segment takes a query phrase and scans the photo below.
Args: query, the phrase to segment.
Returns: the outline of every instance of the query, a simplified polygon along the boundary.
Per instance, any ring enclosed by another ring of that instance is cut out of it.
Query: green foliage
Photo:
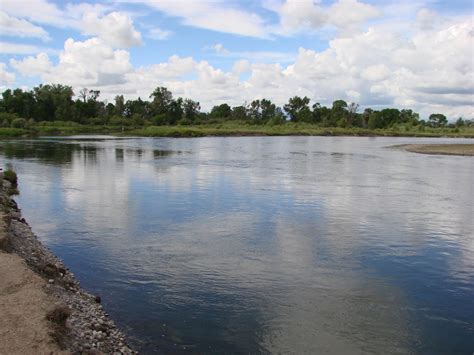
[[[460,118],[454,123],[447,124],[447,118],[441,114],[432,114],[427,122],[421,119],[417,113],[409,109],[385,108],[381,110],[366,108],[362,113],[358,113],[359,105],[339,99],[334,101],[330,108],[315,102],[311,107],[309,97],[293,96],[283,108],[265,98],[256,99],[245,105],[236,106],[232,108],[225,102],[213,107],[209,113],[202,112],[199,102],[186,98],[173,98],[173,94],[165,87],[157,87],[150,96],[151,102],[140,98],[126,101],[123,95],[116,96],[112,103],[99,101],[100,91],[83,88],[75,97],[71,87],[57,84],[38,86],[29,91],[7,89],[2,93],[0,101],[0,137],[14,137],[29,134],[62,134],[120,132],[138,127],[159,126],[174,126],[167,130],[161,129],[157,130],[165,135],[184,134],[193,136],[220,134],[339,134],[339,129],[348,134],[361,134],[422,135],[430,136],[441,135],[469,136],[473,134],[474,121]],[[150,130],[145,129],[144,133],[149,134]]]
[[[226,103],[223,104],[215,106],[211,109],[210,116],[214,118],[228,118],[231,116],[232,112],[232,110],[230,106]]]
[[[429,122],[428,122],[431,127],[442,127],[446,126],[447,122],[447,120],[446,116],[442,114],[438,114],[434,113],[429,116]]]
[[[3,127],[10,127],[11,124],[14,119],[18,118],[18,115],[14,113],[2,112],[0,112],[0,122],[1,122]]]
[[[10,167],[6,170],[4,171],[3,178],[11,183],[13,187],[16,187],[18,184],[18,177],[15,171]]]
[[[25,128],[27,121],[23,118],[16,118],[12,121],[11,126],[13,128]]]
[[[0,128],[0,138],[9,138],[25,136],[27,133],[28,135],[28,131],[24,130],[25,129],[7,128]]]
[[[295,122],[302,118],[307,116],[307,111],[309,110],[309,106],[310,99],[306,96],[303,98],[296,96],[289,99],[288,104],[284,105],[284,109],[287,113],[291,120]]]

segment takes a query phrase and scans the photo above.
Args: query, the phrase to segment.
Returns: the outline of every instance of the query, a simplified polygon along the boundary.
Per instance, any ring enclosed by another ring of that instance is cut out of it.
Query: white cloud
[[[110,5],[82,3],[72,4],[68,2],[62,9],[54,3],[46,0],[2,0],[1,5],[1,10],[12,16],[28,19],[33,22],[61,28],[68,28],[81,29],[81,23],[84,15],[90,13],[102,14],[110,9]]]
[[[370,19],[378,16],[382,13],[371,5],[354,0],[338,0],[329,7],[321,5],[320,1],[308,0],[287,0],[282,3],[274,2],[267,2],[266,7],[279,15],[280,19],[280,26],[271,30],[278,35],[292,35],[298,32],[310,30],[314,31],[319,30],[325,26],[334,26],[344,32],[356,29]]]
[[[430,30],[434,28],[434,24],[438,21],[436,21],[439,17],[436,12],[430,10],[425,8],[421,9],[417,12],[416,20],[419,27],[423,30]]]
[[[318,28],[323,26],[327,21],[327,15],[322,7],[314,2],[313,0],[286,0],[276,11],[280,14],[281,24],[283,31],[291,31],[302,28]]]
[[[221,32],[254,37],[264,38],[268,36],[263,19],[259,15],[236,8],[227,2],[211,0],[196,1],[178,0],[164,0],[160,1],[150,0],[137,0],[139,1],[127,0],[133,3],[139,2],[143,3],[170,16],[181,18],[185,25],[216,31]]]
[[[282,106],[291,95],[309,96],[313,101],[328,105],[338,98],[358,102],[362,106],[411,108],[421,113],[425,118],[431,113],[437,111],[454,118],[459,116],[474,117],[474,64],[472,60],[473,36],[473,26],[469,19],[432,30],[413,30],[414,35],[400,35],[385,27],[376,26],[362,32],[354,32],[350,37],[336,38],[330,41],[327,49],[318,52],[310,49],[301,48],[290,64],[266,63],[260,58],[238,57],[229,71],[222,70],[205,61],[198,61],[190,57],[172,56],[165,62],[133,69],[130,63],[128,50],[115,50],[101,39],[93,38],[82,42],[69,39],[59,57],[59,63],[53,66],[47,56],[41,55],[11,62],[12,67],[26,75],[40,72],[44,81],[64,83],[79,88],[84,86],[101,88],[103,97],[124,93],[131,97],[146,97],[158,86],[166,86],[177,96],[189,97],[199,101],[204,109],[210,109],[213,105],[226,102],[232,105],[239,105],[257,98],[267,97]],[[220,55],[231,57],[236,54],[219,44],[213,48]]]
[[[51,49],[46,48],[34,45],[21,44],[8,42],[0,42],[0,54],[34,54],[38,53],[43,52],[55,53],[55,51]]]
[[[213,45],[204,47],[203,50],[209,50],[213,52],[218,56],[233,59],[243,59],[250,60],[256,62],[284,62],[284,63],[293,61],[296,57],[294,53],[289,52],[271,51],[231,51],[225,48],[222,43],[218,43]]]
[[[115,50],[97,38],[92,38],[82,42],[71,39],[66,40],[64,48],[59,57],[59,62],[56,66],[51,63],[47,54],[42,53],[35,57],[27,57],[20,61],[12,60],[10,64],[20,72],[26,75],[41,75],[43,82],[49,82],[60,83],[80,87],[86,86],[93,87],[98,87],[114,85],[119,85],[125,82],[125,75],[133,70],[129,60],[129,53],[124,50]]]
[[[14,83],[15,81],[15,74],[10,72],[6,71],[6,64],[0,62],[0,82],[2,86],[0,86],[1,87],[4,85],[10,85]]]
[[[27,18],[34,22],[52,25],[59,27],[73,27],[74,25],[71,21],[71,16],[67,15],[54,4],[44,0],[30,0],[26,1],[10,0],[2,0],[2,10],[13,16],[23,18]]]
[[[360,2],[356,0],[339,0],[331,6],[328,10],[329,17],[328,18],[329,23],[341,29],[351,29],[365,22],[370,19],[381,15],[380,11],[371,5]]]
[[[20,61],[13,59],[10,60],[10,64],[12,67],[23,75],[28,76],[45,75],[49,74],[53,67],[53,65],[50,61],[48,55],[45,53],[40,53],[35,57],[29,56]]]
[[[30,37],[39,38],[43,40],[50,40],[48,33],[42,28],[31,23],[26,20],[13,17],[2,11],[0,11],[0,31],[3,35],[7,36],[24,37]]]
[[[172,32],[167,30],[164,30],[158,27],[153,27],[148,30],[147,37],[148,37],[155,40],[165,40],[169,38],[172,34]]]
[[[96,13],[86,13],[83,18],[82,25],[84,34],[88,35],[97,36],[106,43],[117,48],[126,48],[142,44],[141,34],[134,28],[133,23],[129,16],[123,13],[117,12],[112,12],[100,18]]]

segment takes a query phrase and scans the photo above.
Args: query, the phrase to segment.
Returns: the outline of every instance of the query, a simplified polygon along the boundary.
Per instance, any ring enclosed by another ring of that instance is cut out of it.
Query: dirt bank
[[[424,154],[449,155],[474,156],[474,144],[408,144],[404,145],[395,146],[404,149],[411,152],[419,153]]]
[[[134,353],[127,344],[123,335],[109,318],[100,303],[100,298],[83,291],[74,276],[59,259],[40,243],[22,216],[15,202],[7,193],[11,187],[9,181],[3,180],[3,185],[0,190],[0,231],[0,354],[95,354],[99,353],[128,354]]]

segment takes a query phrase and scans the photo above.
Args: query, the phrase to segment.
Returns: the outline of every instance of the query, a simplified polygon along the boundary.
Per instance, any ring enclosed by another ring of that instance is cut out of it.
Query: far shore
[[[395,146],[410,152],[418,153],[422,154],[443,155],[473,156],[474,156],[474,144],[407,144]]]
[[[368,129],[353,127],[323,127],[311,124],[290,122],[280,125],[258,125],[240,124],[236,122],[226,122],[222,124],[199,125],[185,126],[181,125],[167,126],[133,126],[83,125],[71,122],[42,122],[26,129],[8,128],[0,128],[0,138],[26,138],[42,136],[64,136],[80,134],[107,134],[120,136],[165,137],[195,137],[218,136],[351,136],[382,137],[386,136],[393,137],[428,137],[433,138],[437,137],[456,138],[474,138],[474,127],[454,128],[443,128],[403,129],[398,128],[382,129]]]

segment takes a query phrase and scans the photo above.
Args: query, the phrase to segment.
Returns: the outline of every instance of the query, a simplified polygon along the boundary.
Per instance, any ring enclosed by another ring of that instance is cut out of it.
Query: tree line
[[[335,100],[330,108],[317,103],[311,105],[309,97],[292,96],[282,108],[267,99],[256,99],[247,104],[232,107],[226,103],[214,106],[209,112],[202,112],[200,103],[188,98],[174,98],[172,92],[164,87],[157,87],[150,95],[148,99],[125,100],[124,95],[117,95],[113,102],[99,100],[100,90],[81,89],[75,96],[72,87],[59,84],[35,86],[32,90],[8,89],[3,92],[0,101],[0,125],[6,127],[23,128],[29,124],[45,121],[71,121],[82,124],[108,125],[121,126],[214,124],[229,120],[244,122],[250,124],[283,124],[289,121],[315,124],[325,127],[357,127],[371,129],[388,128],[401,124],[413,126],[446,127],[460,127],[466,125],[473,125],[473,121],[460,118],[453,124],[449,124],[445,115],[437,113],[431,114],[427,120],[420,119],[419,114],[410,109],[387,108],[380,110],[366,108],[359,113],[359,105],[341,100]]]

